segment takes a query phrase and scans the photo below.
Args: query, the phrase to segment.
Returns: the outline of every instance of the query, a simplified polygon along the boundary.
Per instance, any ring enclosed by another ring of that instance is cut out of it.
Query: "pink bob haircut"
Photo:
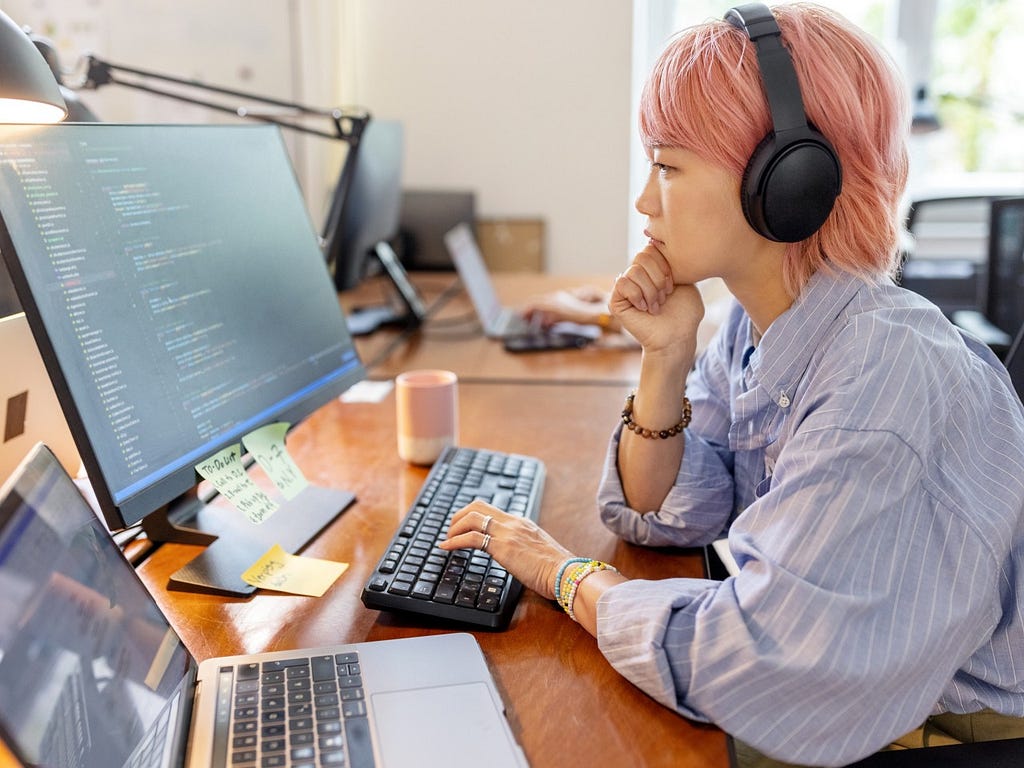
[[[783,268],[786,288],[794,298],[815,271],[832,268],[866,278],[894,275],[898,267],[899,205],[908,174],[906,139],[909,124],[903,82],[889,56],[867,35],[839,15],[815,5],[798,3],[772,7],[796,70],[809,121],[833,144],[842,165],[842,190],[829,217],[819,231],[803,241],[787,246]],[[645,147],[677,147],[692,151],[707,161],[736,173],[737,187],[752,151],[771,128],[770,113],[762,85],[754,46],[744,32],[724,21],[713,21],[678,32],[658,59],[644,88],[640,103],[639,128]]]

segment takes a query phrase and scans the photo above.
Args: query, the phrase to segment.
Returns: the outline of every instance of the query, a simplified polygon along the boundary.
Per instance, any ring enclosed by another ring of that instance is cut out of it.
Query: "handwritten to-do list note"
[[[218,492],[244,514],[252,522],[257,524],[262,522],[278,510],[278,504],[264,491],[257,486],[248,475],[242,461],[241,444],[235,443],[225,448],[196,466],[197,473],[212,483]]]

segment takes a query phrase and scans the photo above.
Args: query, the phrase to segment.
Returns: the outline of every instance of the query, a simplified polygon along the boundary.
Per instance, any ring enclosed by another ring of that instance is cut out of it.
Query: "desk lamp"
[[[198,80],[181,78],[149,70],[112,63],[88,54],[85,58],[85,73],[82,82],[70,84],[72,88],[94,90],[109,84],[114,84],[231,114],[240,118],[260,120],[293,130],[347,142],[351,146],[357,145],[369,117],[367,112],[360,110],[329,109],[319,108],[204,83]],[[263,105],[259,108],[248,105],[238,106],[190,95],[189,91],[199,91]],[[304,121],[311,118],[328,121],[334,125],[331,130],[309,126]],[[152,81],[171,84],[171,88],[153,85]]]
[[[55,123],[61,121],[69,114],[57,82],[49,66],[28,35],[0,10],[0,122],[11,123]]]

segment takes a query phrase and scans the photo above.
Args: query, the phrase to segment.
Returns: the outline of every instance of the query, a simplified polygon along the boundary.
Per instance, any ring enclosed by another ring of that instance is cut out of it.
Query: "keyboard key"
[[[334,657],[329,656],[318,656],[311,659],[312,680],[319,681],[333,680],[335,676],[335,666]]]
[[[349,765],[353,768],[371,768],[374,764],[372,745],[368,722],[365,717],[355,717],[345,720],[345,734],[348,744],[350,761]]]

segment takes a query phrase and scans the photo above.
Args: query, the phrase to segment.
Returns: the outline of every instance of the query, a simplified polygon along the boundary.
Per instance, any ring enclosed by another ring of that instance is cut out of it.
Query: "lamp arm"
[[[347,111],[339,108],[323,109],[208,84],[192,79],[186,79],[137,68],[113,64],[90,55],[86,57],[87,67],[84,82],[75,88],[94,90],[108,84],[116,84],[161,96],[235,115],[242,118],[259,120],[304,133],[345,141],[352,145],[357,144],[370,115],[364,111]],[[299,114],[329,119],[333,123],[334,131],[327,131],[271,115],[254,111],[243,106],[235,107],[161,88],[131,79],[124,79],[117,76],[118,72],[149,79],[157,80],[200,90],[248,100],[288,110]]]

